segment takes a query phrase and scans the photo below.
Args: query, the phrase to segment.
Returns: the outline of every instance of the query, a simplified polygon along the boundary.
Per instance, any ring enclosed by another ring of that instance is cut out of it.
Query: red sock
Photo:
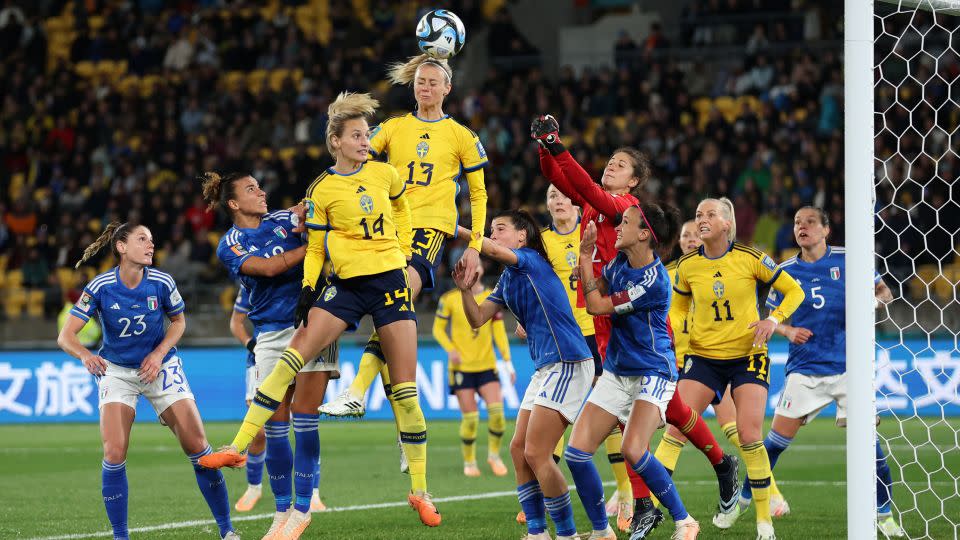
[[[626,462],[626,468],[631,485],[634,499],[649,498],[651,493],[648,487],[640,475],[633,470],[632,463]],[[619,424],[622,433],[624,428],[624,424]]]
[[[705,454],[712,465],[720,464],[724,454],[721,448],[705,422],[698,413],[685,404],[680,397],[679,393],[675,392],[666,410],[666,418],[668,423],[676,427],[699,449]]]

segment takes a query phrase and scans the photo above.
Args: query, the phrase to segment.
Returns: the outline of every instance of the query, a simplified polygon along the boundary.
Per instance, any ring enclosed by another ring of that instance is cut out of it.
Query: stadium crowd
[[[410,107],[410,92],[384,84],[385,64],[413,53],[408,34],[417,14],[415,2],[400,10],[381,0],[370,2],[370,13],[357,14],[346,0],[329,2],[329,24],[311,35],[297,19],[304,2],[284,2],[291,10],[260,8],[241,1],[226,12],[209,2],[177,3],[187,9],[161,9],[162,2],[125,3],[97,2],[96,16],[82,9],[91,2],[73,2],[70,14],[62,14],[65,2],[42,2],[26,11],[9,2],[0,12],[0,89],[0,275],[19,270],[25,290],[43,290],[45,316],[56,315],[67,293],[56,269],[70,267],[107,222],[116,219],[142,222],[151,228],[158,250],[157,263],[184,284],[227,285],[226,274],[215,259],[213,248],[227,221],[204,208],[196,175],[203,170],[247,169],[263,184],[271,208],[288,207],[302,197],[306,184],[331,162],[323,145],[327,104],[342,89],[371,90],[383,99],[382,115]],[[479,133],[491,161],[486,173],[490,214],[498,209],[527,207],[546,223],[546,188],[529,135],[530,118],[547,111],[557,116],[571,151],[595,178],[613,149],[626,145],[642,148],[653,160],[651,196],[678,207],[689,218],[701,197],[726,194],[736,202],[737,238],[781,258],[793,250],[792,215],[799,206],[812,204],[826,209],[832,223],[832,243],[843,244],[842,64],[839,53],[773,46],[805,32],[804,19],[798,27],[740,29],[732,36],[745,50],[740,66],[706,69],[701,61],[674,60],[657,24],[640,45],[624,35],[617,44],[616,65],[575,72],[564,67],[555,81],[537,68],[519,74],[492,67],[477,87],[456,89],[445,111]],[[947,137],[924,137],[920,130],[905,143],[929,159],[890,161],[880,198],[897,202],[884,208],[889,226],[879,238],[877,247],[902,274],[913,263],[952,262],[959,214],[950,190],[960,166]],[[948,126],[950,118],[925,105],[910,123],[909,104],[938,98],[899,94],[890,86],[877,101],[898,108],[876,143],[880,155],[891,155],[910,125]],[[706,24],[717,1],[700,1],[687,13],[681,46],[708,45],[720,37]],[[486,16],[476,1],[447,2],[474,27],[488,19],[491,34],[508,35],[511,31],[504,11]],[[938,61],[904,63],[902,70],[919,69],[928,77],[939,74],[944,92],[956,87],[960,65],[954,56]],[[70,22],[71,40],[63,58],[54,51],[64,43],[47,34],[52,16]],[[504,48],[492,39],[494,55],[530,54],[529,43]],[[371,46],[357,38],[373,28],[382,37]],[[461,247],[451,244],[446,261],[457,261]],[[468,221],[469,201],[461,199],[461,216]],[[897,188],[912,178],[918,190]],[[824,24],[825,37],[836,37],[836,30]]]

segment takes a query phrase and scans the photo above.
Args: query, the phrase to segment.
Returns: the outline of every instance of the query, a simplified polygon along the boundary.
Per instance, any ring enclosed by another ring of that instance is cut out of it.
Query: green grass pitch
[[[475,479],[463,477],[456,422],[430,422],[428,480],[444,519],[441,528],[429,529],[420,524],[415,513],[404,504],[409,478],[399,473],[393,422],[321,422],[322,472],[321,493],[327,505],[340,511],[317,514],[303,538],[423,539],[518,539],[526,531],[513,520],[518,510],[512,477],[495,478],[482,462],[483,477]],[[91,538],[111,536],[100,496],[100,443],[96,425],[35,425],[31,426],[0,426],[0,538]],[[130,489],[130,528],[149,528],[131,535],[135,538],[190,539],[219,537],[196,485],[190,465],[170,432],[157,424],[135,424],[127,464]],[[779,538],[833,539],[846,537],[846,505],[844,433],[825,418],[805,427],[777,465],[776,477],[793,510],[790,515],[774,521]],[[960,467],[954,429],[943,423],[915,420],[903,426],[904,436],[892,439],[893,455],[906,466],[893,464],[896,497],[909,536],[916,538],[957,538],[956,522],[960,513],[955,476]],[[675,476],[686,507],[702,524],[701,538],[755,538],[752,510],[729,531],[719,531],[709,523],[718,495],[712,471],[697,450],[686,448]],[[265,486],[265,496],[250,514],[233,513],[237,530],[244,539],[260,538],[268,527],[273,498]],[[205,427],[214,447],[230,440],[237,424],[213,423]],[[244,471],[224,471],[233,503],[245,487]],[[596,459],[605,482],[612,479],[602,448]],[[590,530],[588,521],[574,496],[580,532]],[[885,421],[880,428],[887,436],[902,433],[895,421]],[[669,538],[673,526],[666,523],[651,538]],[[478,456],[486,454],[485,440],[481,435]],[[927,441],[912,448],[907,441]],[[874,505],[867,495],[862,504]],[[504,441],[504,460],[509,462]]]

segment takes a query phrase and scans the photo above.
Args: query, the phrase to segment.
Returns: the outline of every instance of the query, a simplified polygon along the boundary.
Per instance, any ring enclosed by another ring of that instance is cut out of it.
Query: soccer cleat
[[[276,537],[279,540],[298,540],[311,522],[312,518],[310,512],[301,512],[294,509],[287,520],[282,529]]]
[[[199,465],[208,469],[220,469],[224,467],[238,468],[242,467],[246,464],[247,458],[245,454],[241,454],[234,446],[223,446],[218,451],[200,457],[198,461]]]
[[[588,538],[588,540],[617,540],[617,536],[614,530],[608,524],[607,528],[603,531],[593,530],[591,534]]]
[[[234,531],[228,531],[227,534],[222,537],[222,540],[240,540],[240,536]]]
[[[319,413],[323,415],[338,417],[351,417],[362,418],[365,413],[365,407],[362,401],[351,394],[348,388],[332,401],[322,404],[318,409]]]
[[[738,475],[739,463],[737,457],[728,454],[723,457],[722,462],[726,463],[727,473],[717,475],[720,495],[720,499],[718,504],[720,513],[729,513],[736,506],[740,492],[740,483]]]
[[[422,491],[408,493],[408,502],[410,506],[418,512],[421,522],[425,525],[432,527],[436,527],[440,525],[441,521],[441,516],[439,512],[432,501],[432,497],[428,492]]]
[[[605,508],[607,517],[610,518],[618,515],[619,490],[615,490],[609,500],[607,500]]]
[[[527,534],[520,540],[553,540],[548,533],[546,531],[536,534]]]
[[[670,539],[672,540],[694,540],[697,538],[700,531],[700,527],[698,522],[688,515],[688,517],[676,523],[676,528]]]
[[[398,435],[398,442],[397,440],[398,447],[400,454],[400,472],[404,474],[409,474],[409,463],[402,444]]]
[[[526,524],[527,520],[526,519],[525,513],[522,509],[517,515],[516,517],[516,521],[517,523],[522,525]]]
[[[558,535],[555,540],[579,540],[579,535],[569,536],[564,536]]]
[[[622,532],[626,532],[630,531],[633,518],[633,506],[629,500],[630,499],[622,499],[618,502],[617,509],[617,526]]]
[[[323,512],[328,510],[327,506],[324,504],[319,495],[318,490],[314,490],[311,500],[310,508],[310,512]]]
[[[236,502],[234,507],[237,512],[247,512],[252,510],[261,497],[262,493],[262,485],[248,485],[247,488],[239,500]]]
[[[887,538],[898,538],[907,536],[905,532],[897,521],[890,515],[884,516],[878,516],[878,527],[881,533]]]
[[[475,461],[471,463],[465,463],[463,470],[464,475],[468,477],[480,477],[481,473]]]
[[[653,530],[663,521],[663,512],[649,503],[640,514],[635,513],[631,526],[629,540],[640,540],[648,537]]]
[[[290,508],[284,512],[276,512],[270,527],[267,532],[262,538],[261,540],[279,540],[280,536],[279,536],[294,509]]]
[[[776,540],[774,529],[772,523],[762,522],[757,522],[757,535],[756,540]]]
[[[771,495],[769,501],[770,511],[771,517],[782,517],[790,513],[790,506],[782,495]]]
[[[487,461],[494,475],[498,477],[502,477],[507,475],[509,471],[504,463],[501,458],[497,455],[488,456]]]
[[[713,516],[712,523],[717,527],[721,529],[727,529],[733,526],[737,520],[749,507],[750,501],[744,499],[733,505],[733,509],[728,512],[722,512],[718,507],[718,513]]]

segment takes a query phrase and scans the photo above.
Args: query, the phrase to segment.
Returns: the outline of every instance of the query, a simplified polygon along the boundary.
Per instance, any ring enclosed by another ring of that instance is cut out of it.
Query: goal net
[[[878,441],[892,472],[892,510],[909,538],[957,539],[960,528],[960,402],[960,356],[957,338],[960,331],[960,181],[960,34],[960,0],[879,1],[873,5],[873,116],[874,244],[876,268],[893,293],[894,300],[876,311],[877,368],[875,378]],[[854,490],[863,486],[851,477],[847,489]],[[874,489],[885,489],[881,482]]]

